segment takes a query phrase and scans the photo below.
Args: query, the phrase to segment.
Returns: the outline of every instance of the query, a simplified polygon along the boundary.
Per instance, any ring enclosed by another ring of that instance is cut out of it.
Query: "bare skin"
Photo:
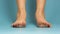
[[[44,8],[46,1],[47,0],[37,0],[37,7],[36,12],[35,16],[36,14],[37,25],[40,27],[46,27],[44,26],[50,27],[50,26],[49,22],[46,21],[44,13]]]
[[[22,27],[26,25],[26,14],[25,5],[26,1],[25,3],[26,0],[17,0],[18,10],[17,17],[16,21],[11,25],[14,27],[19,27],[17,26]],[[35,14],[37,22],[37,26],[42,27],[46,26],[49,27],[50,27],[50,24],[46,21],[44,13],[44,8],[46,0],[37,0],[37,5],[36,14]]]
[[[16,21],[11,25],[14,27],[24,27],[26,24],[26,14],[25,5],[25,1],[27,0],[17,0],[18,10],[17,17]]]

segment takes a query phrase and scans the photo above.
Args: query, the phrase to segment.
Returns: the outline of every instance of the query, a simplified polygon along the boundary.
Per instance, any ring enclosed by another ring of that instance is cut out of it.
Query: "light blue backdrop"
[[[36,25],[35,17],[34,17],[36,6],[36,0],[26,0],[26,5],[27,19],[27,24],[26,28],[12,28],[11,25],[16,19],[17,9],[16,0],[0,0],[0,34],[60,34],[59,30],[60,32],[60,0],[46,0],[45,12],[46,20],[52,24],[52,27],[50,28],[37,28]]]

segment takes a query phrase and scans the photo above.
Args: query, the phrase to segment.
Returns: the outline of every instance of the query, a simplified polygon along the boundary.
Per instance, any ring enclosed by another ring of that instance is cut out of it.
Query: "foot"
[[[43,15],[44,14],[42,14],[37,11],[36,14],[37,26],[42,27],[50,27],[50,23],[46,21],[46,20]]]
[[[25,27],[26,25],[26,24],[25,20],[17,20],[11,25],[16,28],[22,27]]]
[[[18,10],[18,12],[16,21],[11,25],[14,27],[25,27],[26,25],[26,15],[25,11],[21,11],[20,14]]]

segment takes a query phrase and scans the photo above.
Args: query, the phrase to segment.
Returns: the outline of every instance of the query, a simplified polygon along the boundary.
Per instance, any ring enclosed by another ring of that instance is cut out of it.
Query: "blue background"
[[[26,0],[26,7],[27,17],[27,21],[26,19],[27,23],[26,28],[12,28],[11,25],[16,19],[17,9],[16,0],[0,0],[0,34],[60,34],[59,30],[60,32],[60,0],[46,0],[45,13],[46,20],[52,24],[52,27],[50,28],[40,28],[36,27],[36,23],[34,15],[35,15],[36,5],[36,0]]]

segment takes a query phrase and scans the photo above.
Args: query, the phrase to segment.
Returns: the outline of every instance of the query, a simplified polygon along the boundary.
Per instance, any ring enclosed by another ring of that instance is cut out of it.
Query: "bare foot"
[[[45,17],[42,15],[44,14],[42,14],[37,11],[36,14],[37,25],[40,27],[50,27],[50,23],[46,21]]]
[[[25,27],[26,25],[26,24],[25,20],[16,20],[12,25],[12,26],[17,28],[21,27]]]
[[[18,12],[16,21],[12,24],[12,26],[17,28],[21,27],[25,27],[26,25],[26,15],[25,11],[23,11],[19,13],[19,10]]]

